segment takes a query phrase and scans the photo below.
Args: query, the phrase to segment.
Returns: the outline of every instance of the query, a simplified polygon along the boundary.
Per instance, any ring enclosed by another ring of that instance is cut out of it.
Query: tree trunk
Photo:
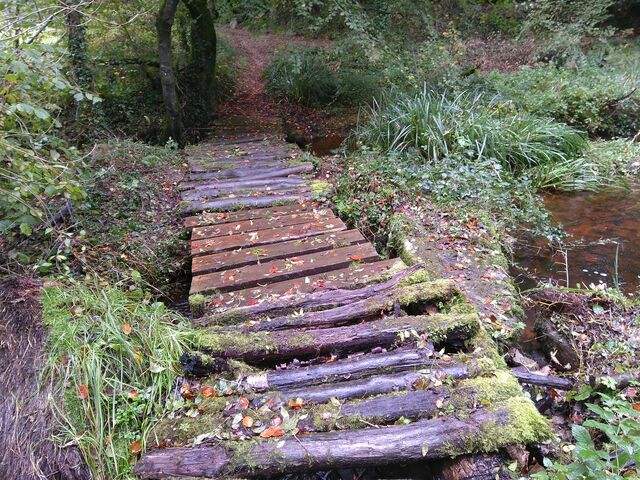
[[[79,4],[82,3],[78,0],[73,0],[68,3],[67,24],[68,48],[71,59],[71,67],[72,75],[75,81],[82,89],[87,90],[91,88],[93,80],[92,74],[88,64],[88,45],[86,37],[86,29],[83,16]]]
[[[158,37],[158,48],[160,63],[160,76],[164,101],[167,113],[167,132],[169,136],[181,146],[185,146],[184,132],[181,113],[176,90],[176,82],[174,73],[171,46],[171,33],[179,0],[163,0],[156,19],[156,26]]]
[[[191,18],[190,32],[191,36],[191,56],[189,68],[190,74],[194,76],[195,92],[190,93],[190,102],[201,102],[201,121],[208,121],[214,110],[216,97],[215,92],[216,48],[217,41],[213,16],[209,7],[207,0],[183,0]]]

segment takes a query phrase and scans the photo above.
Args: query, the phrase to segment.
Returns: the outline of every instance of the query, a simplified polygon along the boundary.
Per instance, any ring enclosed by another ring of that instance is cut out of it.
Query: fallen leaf
[[[443,408],[444,404],[444,398],[438,398],[435,403],[436,407],[439,409]]]
[[[128,394],[128,399],[132,399],[137,398],[139,397],[139,393],[136,390],[132,389],[131,389]]]
[[[213,387],[209,386],[205,386],[202,390],[202,396],[206,398],[212,398],[217,397],[219,396],[217,392],[215,391]]]
[[[283,436],[285,432],[284,431],[273,426],[270,426],[261,433],[260,432],[260,437],[264,439]]]
[[[248,300],[246,304],[248,306],[250,306],[258,304],[260,302],[257,299],[253,298],[252,298]]]
[[[241,409],[247,409],[249,406],[249,400],[245,397],[240,397],[238,401],[238,404]]]
[[[132,328],[130,324],[129,323],[125,323],[121,325],[121,331],[126,335],[130,335],[132,332]]]
[[[142,449],[142,446],[140,441],[134,441],[130,446],[130,450],[133,455],[136,455],[140,453]]]
[[[294,400],[295,399],[290,399],[288,402],[289,407],[296,409],[298,409],[302,408],[304,402],[303,399],[298,397]]]
[[[348,258],[354,261],[361,261],[363,258],[363,256],[361,255],[352,255]]]
[[[86,385],[82,384],[77,387],[77,389],[78,395],[80,399],[84,400],[88,398],[88,389]]]
[[[277,273],[278,272],[278,268],[274,265],[269,269],[269,272],[273,274],[273,273]]]
[[[243,416],[242,423],[244,427],[250,428],[253,426],[254,422],[253,418],[249,416],[245,416],[244,418]]]
[[[639,411],[640,411],[640,403],[633,403],[633,405],[632,406],[634,410]]]

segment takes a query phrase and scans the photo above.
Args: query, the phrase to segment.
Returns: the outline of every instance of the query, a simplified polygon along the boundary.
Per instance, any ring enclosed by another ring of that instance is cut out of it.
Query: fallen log
[[[274,317],[302,309],[308,311],[326,308],[333,308],[353,302],[359,301],[384,292],[394,287],[415,273],[423,269],[423,265],[415,265],[408,268],[403,269],[388,280],[361,288],[352,290],[346,289],[336,289],[310,293],[285,296],[253,305],[240,307],[214,313],[196,320],[199,325],[221,325],[237,323],[252,320],[258,320],[263,317]]]
[[[493,451],[511,444],[530,444],[542,442],[551,437],[551,431],[530,401],[520,397],[496,404],[492,409],[481,409],[463,418],[450,416],[418,421],[409,425],[362,429],[304,435],[293,438],[289,437],[255,443],[245,441],[227,442],[193,448],[181,448],[153,450],[143,455],[134,468],[134,473],[142,478],[162,479],[172,476],[217,478],[227,475],[267,476],[276,474],[353,467],[363,467],[443,458],[468,453]]]
[[[311,186],[305,183],[298,185],[283,185],[272,188],[268,186],[251,188],[246,189],[242,188],[238,189],[236,193],[233,193],[234,197],[230,197],[235,200],[240,200],[246,197],[253,197],[259,195],[265,196],[268,195],[277,195],[299,194],[313,191]],[[216,186],[195,190],[182,191],[181,198],[184,201],[191,201],[224,197],[231,194],[229,190],[219,190]]]
[[[183,183],[180,186],[181,190],[192,190],[197,191],[210,188],[214,188],[220,191],[233,191],[255,187],[274,187],[286,185],[299,185],[310,181],[309,179],[290,177],[280,177],[261,179],[255,179],[253,175],[251,180],[242,180],[224,181],[210,180],[206,181]]]
[[[290,417],[297,414],[296,428],[303,433],[361,428],[373,424],[379,426],[391,424],[402,418],[413,421],[432,417],[443,411],[454,410],[459,414],[467,414],[481,406],[503,401],[522,394],[522,388],[508,372],[502,371],[495,376],[462,380],[452,384],[430,385],[425,389],[412,390],[413,384],[401,390],[360,399],[339,396],[329,397],[321,403],[305,397],[290,397],[283,393],[275,392],[271,395],[256,397],[247,408],[239,402],[240,397],[218,398],[201,402],[200,415],[195,417],[181,416],[163,419],[155,428],[153,435],[157,445],[187,445],[200,436],[213,436],[215,431],[224,431],[230,424],[229,420],[239,415],[251,417],[256,424],[268,425],[282,418],[283,412]],[[260,431],[254,431],[247,428],[242,430],[243,435],[259,435]],[[291,399],[295,407],[290,406]]]
[[[218,200],[202,202],[192,202],[182,206],[182,213],[187,214],[207,210],[215,211],[222,210],[238,210],[243,208],[258,207],[265,207],[297,202],[306,202],[312,200],[312,195],[303,195],[278,195],[258,197],[251,197],[229,198]]]
[[[420,313],[425,306],[449,300],[458,292],[452,283],[444,282],[425,282],[389,290],[381,294],[362,300],[331,309],[284,316],[262,321],[248,325],[241,325],[242,331],[247,332],[272,331],[299,328],[321,328],[329,326],[336,326],[356,321],[369,319],[398,308],[412,308],[416,313]],[[235,326],[230,326],[225,331],[239,328]]]
[[[356,379],[382,371],[392,373],[421,368],[439,368],[448,365],[444,361],[431,358],[431,352],[425,349],[413,349],[411,350],[401,350],[382,353],[361,355],[356,357],[338,360],[334,362],[287,370],[272,371],[261,374],[249,375],[243,382],[253,390],[284,389],[290,389],[303,385],[311,385],[321,383],[331,383]]]
[[[386,348],[408,342],[412,344],[424,334],[439,348],[446,345],[459,349],[479,328],[478,316],[474,314],[436,314],[429,315],[382,319],[363,324],[314,330],[302,330],[297,333],[286,332],[228,333],[221,333],[219,328],[213,327],[198,336],[198,345],[200,349],[215,356],[230,358],[240,358],[249,363],[278,362],[295,358],[307,358],[330,353],[343,354],[356,351],[363,351],[376,346]]]
[[[207,180],[222,180],[236,178],[250,177],[255,180],[282,177],[286,177],[290,175],[301,173],[308,173],[314,170],[313,164],[309,163],[303,163],[299,165],[285,168],[277,167],[267,167],[253,168],[247,167],[235,169],[225,169],[215,172],[190,173],[188,177],[189,181],[181,183],[181,188],[191,188],[188,184],[197,184]]]
[[[298,178],[288,176],[300,173],[308,173],[313,171],[313,164],[309,163],[304,163],[294,167],[284,168],[257,168],[253,169],[249,168],[240,170],[230,169],[217,172],[194,174],[189,175],[189,181],[183,182],[179,185],[181,190],[187,190],[191,188],[197,188],[208,181],[215,181],[217,186],[224,187],[234,182],[242,181],[243,177],[250,176],[252,181],[263,180],[268,180],[271,178]],[[231,179],[236,178],[236,180]]]
[[[517,379],[522,383],[540,386],[549,387],[560,390],[571,390],[575,385],[573,380],[550,375],[543,375],[531,372],[525,367],[516,367],[511,370]]]

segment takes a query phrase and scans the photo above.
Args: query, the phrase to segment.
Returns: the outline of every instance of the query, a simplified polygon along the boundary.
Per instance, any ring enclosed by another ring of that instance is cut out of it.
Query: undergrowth
[[[131,470],[137,456],[145,447],[146,434],[165,409],[165,402],[173,387],[179,358],[191,340],[191,331],[182,317],[153,301],[139,290],[125,291],[102,282],[85,284],[68,284],[45,287],[42,293],[43,321],[49,332],[47,347],[48,359],[43,379],[54,383],[55,398],[62,398],[62,403],[54,406],[60,421],[61,430],[56,439],[61,443],[77,445],[96,480],[132,479]]]

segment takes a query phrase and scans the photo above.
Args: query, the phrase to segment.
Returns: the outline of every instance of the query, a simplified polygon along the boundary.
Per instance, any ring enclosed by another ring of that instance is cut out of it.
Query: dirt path
[[[329,40],[317,39],[310,40],[303,37],[268,33],[255,33],[243,28],[232,28],[226,27],[219,27],[219,32],[225,36],[238,53],[238,66],[237,87],[234,95],[231,99],[220,106],[220,115],[249,117],[257,120],[262,119],[266,120],[281,117],[287,111],[289,106],[275,101],[265,93],[266,82],[263,77],[264,72],[273,59],[277,52],[283,50],[292,45],[303,46],[325,46],[329,44]]]

